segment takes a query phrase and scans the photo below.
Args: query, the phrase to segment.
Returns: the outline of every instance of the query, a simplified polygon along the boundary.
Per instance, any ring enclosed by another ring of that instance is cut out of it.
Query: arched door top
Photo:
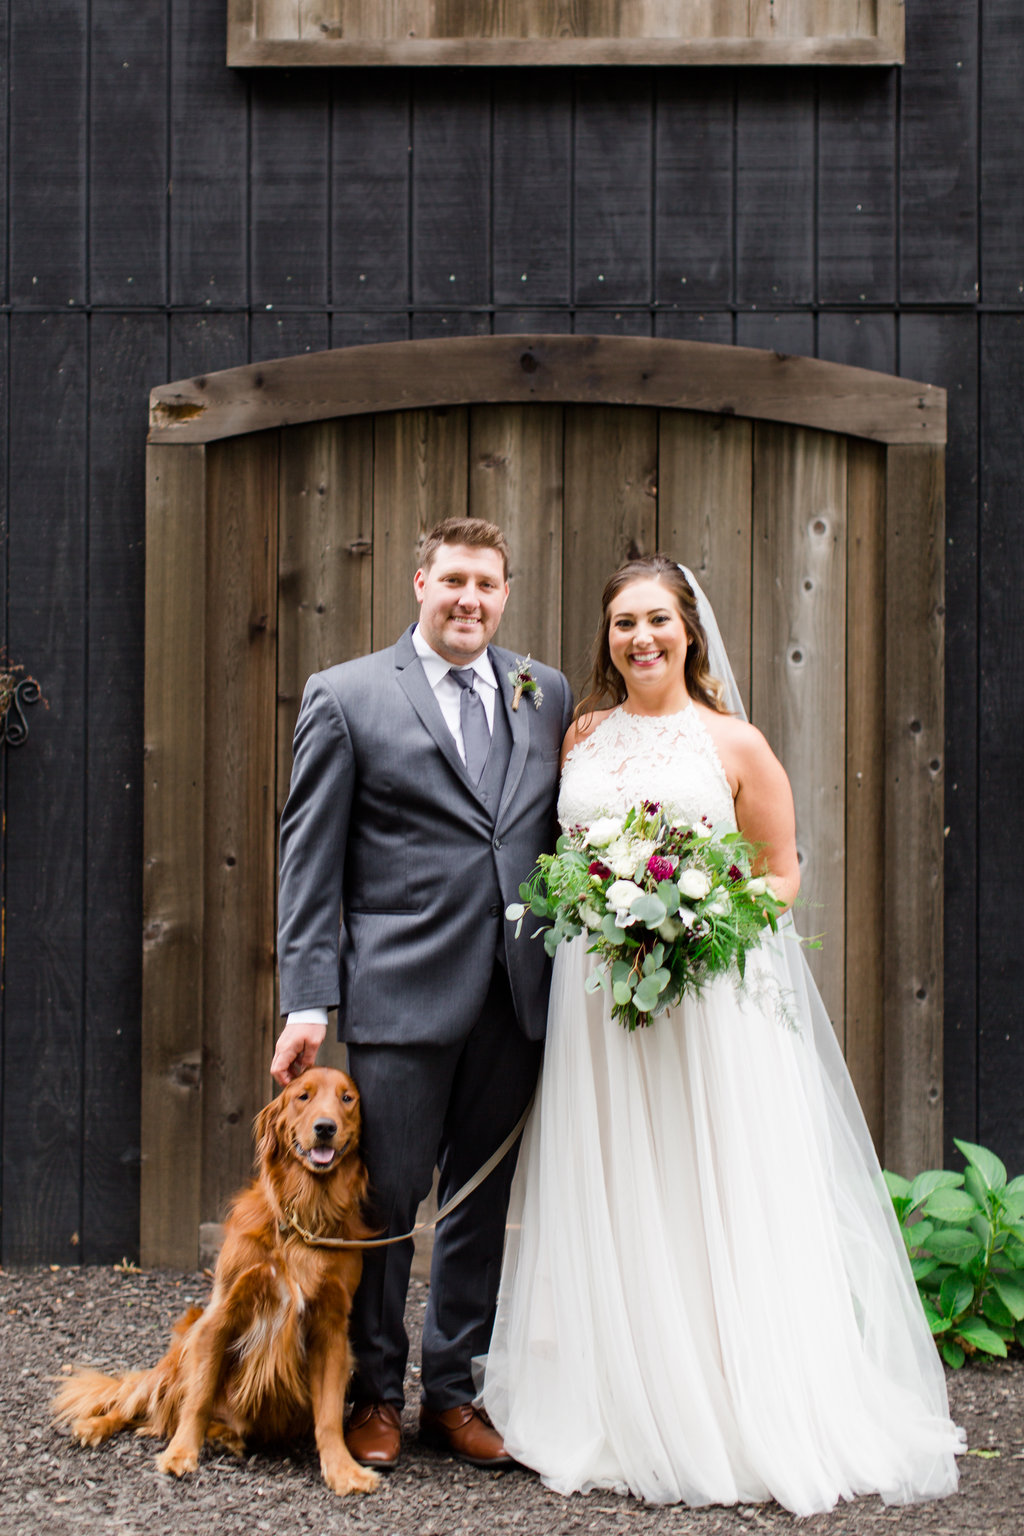
[[[708,412],[805,426],[893,445],[942,446],[946,439],[946,393],[940,388],[868,370],[765,350],[668,339],[597,336],[534,335],[431,339],[350,347],[252,364],[162,385],[151,391],[149,442],[197,444],[284,426],[376,412],[480,403],[545,402],[631,405]]]

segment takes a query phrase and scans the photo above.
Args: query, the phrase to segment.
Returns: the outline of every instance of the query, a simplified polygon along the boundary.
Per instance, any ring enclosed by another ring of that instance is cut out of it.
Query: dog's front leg
[[[231,1325],[226,1305],[215,1295],[202,1317],[195,1323],[184,1344],[181,1361],[181,1378],[182,1394],[173,1436],[168,1446],[155,1460],[160,1471],[179,1476],[197,1469],[200,1452],[211,1416],[222,1371],[225,1350],[230,1339]]]
[[[345,1442],[343,1424],[346,1392],[351,1371],[351,1355],[347,1334],[347,1323],[351,1297],[340,1284],[325,1291],[317,1310],[317,1320],[308,1340],[309,1381],[316,1441],[324,1480],[337,1495],[373,1492],[379,1481],[379,1474],[355,1462]],[[337,1290],[337,1301],[331,1293]]]

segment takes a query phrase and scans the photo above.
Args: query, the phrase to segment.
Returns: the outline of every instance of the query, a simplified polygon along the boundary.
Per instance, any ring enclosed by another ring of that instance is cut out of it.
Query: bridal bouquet
[[[750,873],[756,852],[737,831],[718,834],[706,821],[692,825],[675,825],[658,802],[645,801],[620,818],[605,817],[559,837],[554,854],[541,856],[529,879],[520,886],[521,903],[506,908],[506,918],[517,923],[517,938],[527,911],[548,921],[540,931],[549,956],[563,940],[587,932],[602,963],[588,978],[587,989],[611,991],[613,1016],[629,1031],[646,1024],[689,992],[697,993],[708,979],[735,969],[743,978],[747,952],[767,926],[774,930],[783,907],[762,877]]]

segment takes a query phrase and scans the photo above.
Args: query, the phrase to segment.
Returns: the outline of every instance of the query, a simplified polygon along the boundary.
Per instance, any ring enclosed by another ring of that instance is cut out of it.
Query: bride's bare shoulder
[[[587,738],[600,723],[614,712],[615,706],[611,708],[589,712],[578,720],[574,720],[567,731],[562,744],[561,761],[563,765],[574,747]]]

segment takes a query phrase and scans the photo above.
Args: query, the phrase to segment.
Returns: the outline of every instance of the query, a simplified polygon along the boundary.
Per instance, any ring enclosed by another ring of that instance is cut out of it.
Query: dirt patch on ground
[[[298,1446],[287,1457],[259,1454],[243,1462],[207,1452],[197,1475],[178,1483],[155,1471],[153,1442],[125,1435],[94,1451],[78,1448],[48,1425],[53,1378],[71,1361],[114,1371],[150,1365],[163,1353],[170,1324],[188,1303],[205,1303],[210,1285],[203,1275],[39,1267],[0,1273],[4,1349],[0,1353],[0,1527],[3,1536],[242,1536],[364,1532],[371,1536],[489,1536],[493,1533],[632,1533],[657,1536],[800,1532],[804,1536],[1018,1536],[1024,1526],[1024,1361],[977,1364],[949,1377],[954,1415],[967,1431],[971,1452],[961,1461],[961,1492],[940,1503],[890,1509],[871,1499],[801,1522],[773,1505],[698,1510],[652,1507],[602,1493],[565,1499],[546,1490],[530,1472],[482,1473],[419,1446],[415,1437],[419,1330],[426,1294],[423,1284],[414,1285],[407,1314],[413,1345],[405,1420],[407,1447],[400,1467],[373,1497],[339,1500],[321,1483],[313,1444]]]

